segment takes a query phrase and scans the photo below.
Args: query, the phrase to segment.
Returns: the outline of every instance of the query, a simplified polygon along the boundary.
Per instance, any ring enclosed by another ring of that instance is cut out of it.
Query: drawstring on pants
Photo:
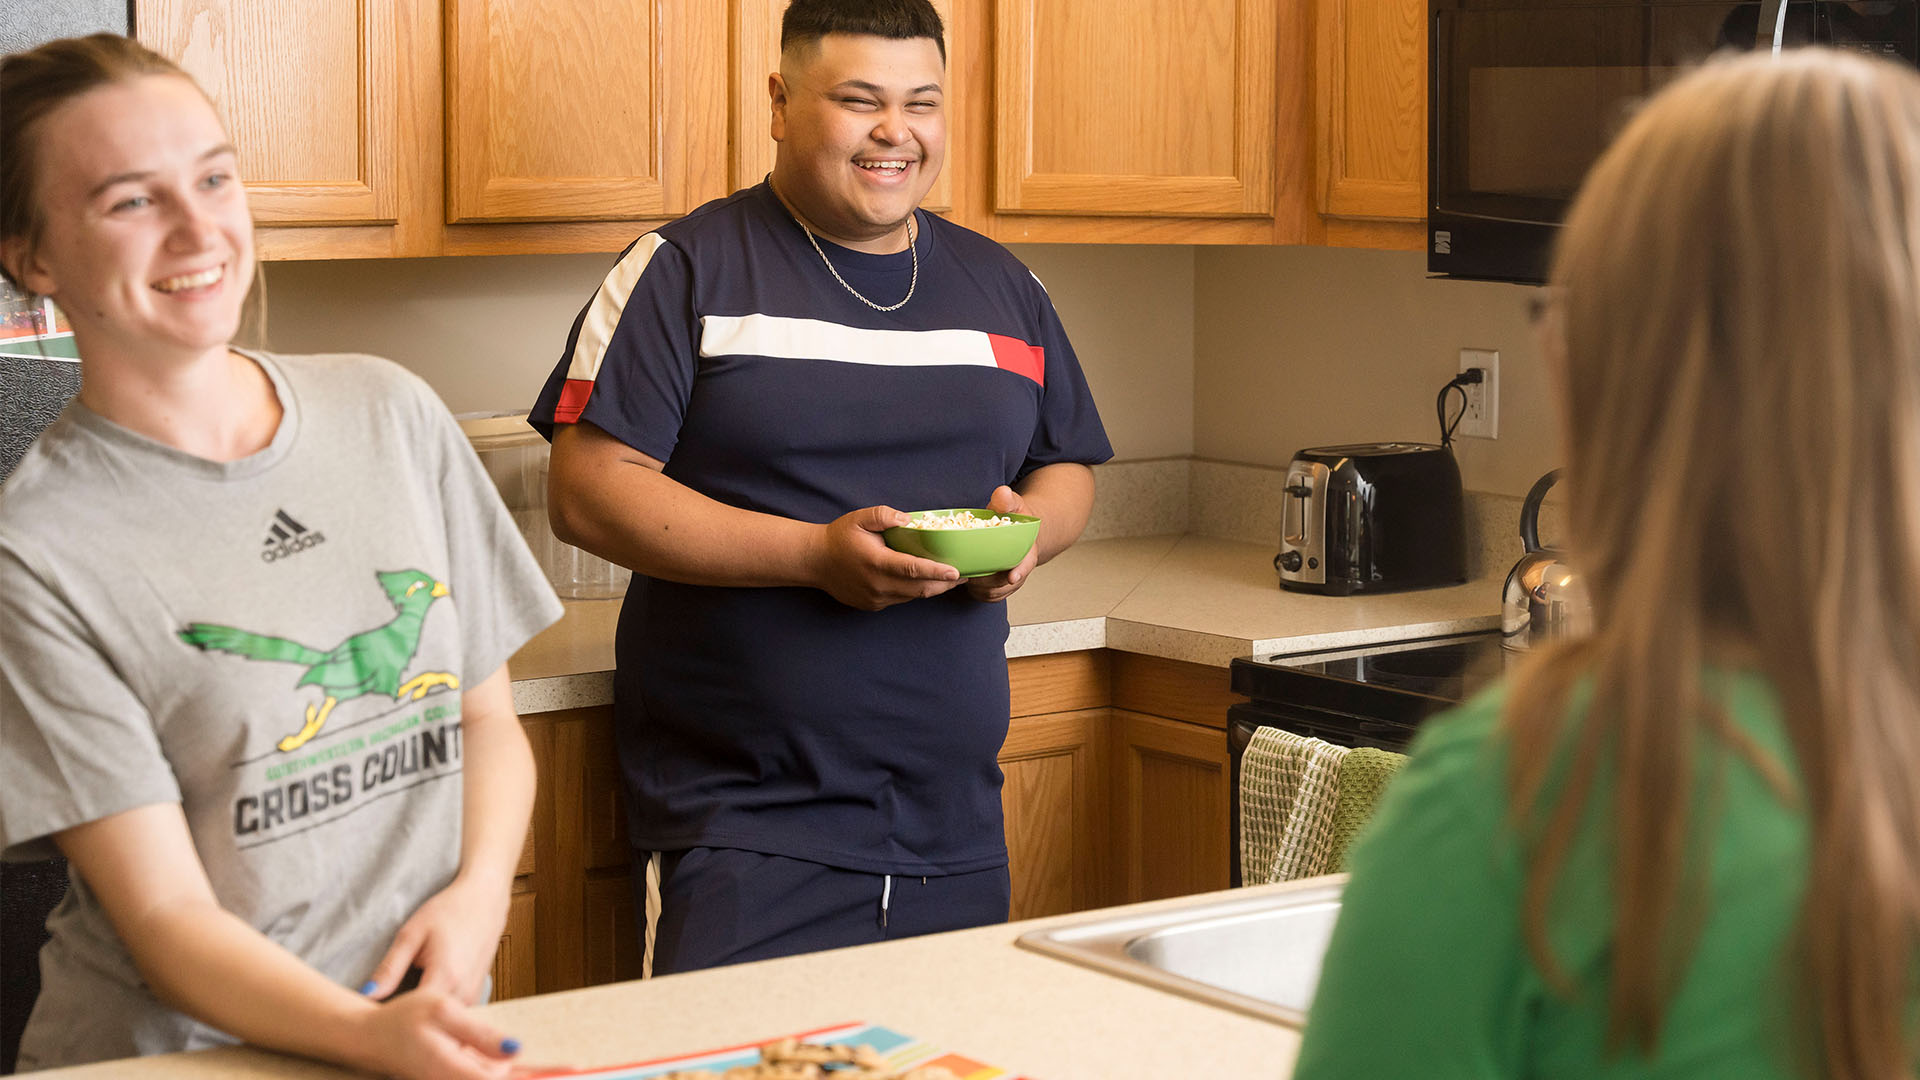
[[[642,948],[642,977],[651,979],[662,903],[662,869],[663,851],[650,851],[644,871],[644,921]]]
[[[884,930],[888,925],[888,919],[891,889],[891,875],[884,875],[883,892],[880,903],[880,925]]]

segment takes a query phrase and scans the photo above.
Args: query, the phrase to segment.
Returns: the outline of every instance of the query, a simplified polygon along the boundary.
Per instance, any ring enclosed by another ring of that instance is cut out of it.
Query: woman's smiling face
[[[57,302],[69,318],[83,347],[132,354],[198,354],[225,348],[235,333],[254,272],[251,219],[236,171],[234,150],[209,102],[188,80],[170,75],[144,75],[88,91],[46,115],[32,134],[39,166],[34,189],[42,230],[33,251],[8,254],[22,285]]]

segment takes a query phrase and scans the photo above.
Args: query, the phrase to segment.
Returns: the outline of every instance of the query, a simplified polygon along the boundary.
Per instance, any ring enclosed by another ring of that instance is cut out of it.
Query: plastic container
[[[632,573],[627,569],[559,540],[549,527],[546,498],[549,455],[548,442],[528,425],[526,413],[477,413],[456,417],[534,556],[557,593],[566,599],[598,599],[624,596]]]

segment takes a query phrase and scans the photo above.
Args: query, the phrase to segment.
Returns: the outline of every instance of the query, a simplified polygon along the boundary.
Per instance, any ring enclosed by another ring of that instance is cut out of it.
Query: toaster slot
[[[1275,562],[1283,580],[1302,583],[1324,583],[1326,579],[1325,546],[1326,493],[1330,474],[1326,466],[1315,462],[1296,461],[1289,471],[1283,491],[1282,522],[1280,552]]]

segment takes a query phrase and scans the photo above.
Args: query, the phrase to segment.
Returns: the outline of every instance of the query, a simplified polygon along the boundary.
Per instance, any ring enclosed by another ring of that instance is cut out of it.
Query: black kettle
[[[1543,475],[1528,492],[1521,511],[1520,532],[1526,551],[1507,576],[1504,589],[1502,617],[1502,646],[1509,650],[1524,651],[1550,640],[1582,636],[1592,632],[1592,607],[1584,580],[1565,562],[1561,550],[1540,545],[1538,534],[1538,512],[1548,491],[1561,475],[1557,468]]]

